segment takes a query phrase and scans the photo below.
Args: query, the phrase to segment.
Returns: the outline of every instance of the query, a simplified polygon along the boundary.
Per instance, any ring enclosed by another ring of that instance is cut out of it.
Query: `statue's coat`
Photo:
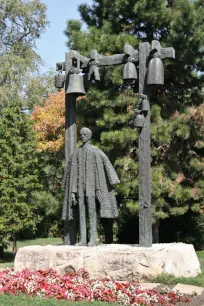
[[[100,197],[98,197],[99,207],[99,218],[114,218],[118,216],[118,211],[117,204],[115,196],[115,192],[113,186],[120,182],[118,177],[113,167],[108,158],[102,151],[95,147],[89,144],[85,146],[81,146],[74,151],[68,162],[65,172],[63,180],[63,186],[65,190],[65,195],[62,216],[62,220],[71,220],[76,218],[75,212],[76,208],[72,203],[71,194],[74,192],[77,196],[77,198],[84,196],[83,185],[83,181],[86,183],[84,188],[86,196],[95,196],[97,199],[97,196],[100,192]],[[83,164],[82,158],[85,158],[85,173],[82,166]],[[87,176],[83,179],[84,173]],[[81,152],[85,149],[85,151]]]

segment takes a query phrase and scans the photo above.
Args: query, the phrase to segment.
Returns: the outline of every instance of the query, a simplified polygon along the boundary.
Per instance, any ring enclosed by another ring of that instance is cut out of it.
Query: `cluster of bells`
[[[155,57],[151,59],[149,63],[147,75],[147,84],[150,85],[163,85],[164,83],[164,69],[163,64],[160,58],[159,57]],[[130,62],[128,62],[124,65],[123,76],[123,80],[128,83],[130,84],[132,83],[133,85],[138,78],[137,74],[137,70],[134,63]]]
[[[140,111],[138,112],[134,121],[134,124],[135,128],[139,129],[139,130],[144,127],[145,121],[145,116],[148,112],[150,109],[150,105],[146,95],[140,95]]]
[[[80,73],[75,73],[69,74],[68,86],[67,87],[66,94],[70,94],[75,93],[80,95],[80,94],[84,95],[85,93],[84,83],[93,79],[97,81],[100,81],[99,67],[96,65],[91,65],[89,69],[89,73],[84,75]],[[159,57],[153,57],[150,61],[148,66],[147,79],[147,85],[164,85],[164,69],[162,61]],[[135,84],[135,83],[138,78],[137,70],[135,64],[130,61],[124,65],[123,74],[123,78],[124,82],[131,85]],[[55,86],[59,89],[64,87],[65,80],[64,75],[60,72],[55,78]]]

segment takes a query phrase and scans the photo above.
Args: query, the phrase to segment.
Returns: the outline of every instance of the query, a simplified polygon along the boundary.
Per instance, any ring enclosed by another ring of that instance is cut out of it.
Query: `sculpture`
[[[118,212],[114,189],[114,185],[120,182],[118,177],[113,167],[105,153],[90,144],[90,140],[92,136],[92,133],[90,129],[84,127],[80,131],[80,136],[83,144],[74,151],[67,164],[64,175],[63,182],[65,193],[64,203],[62,217],[63,220],[70,220],[79,218],[80,232],[80,242],[77,244],[82,246],[87,244],[86,216],[88,211],[90,226],[90,240],[87,246],[92,246],[96,245],[97,237],[97,213],[100,218],[114,218],[118,216]]]

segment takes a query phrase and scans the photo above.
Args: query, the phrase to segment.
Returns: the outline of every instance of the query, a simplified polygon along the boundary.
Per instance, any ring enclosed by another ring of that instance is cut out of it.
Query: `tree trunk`
[[[0,260],[2,260],[4,256],[4,250],[3,246],[0,246]]]
[[[17,236],[13,235],[12,240],[12,250],[13,258],[14,260],[17,252],[17,242],[16,237]]]
[[[156,222],[156,223],[152,225],[152,231],[153,239],[153,243],[159,243],[159,221]]]

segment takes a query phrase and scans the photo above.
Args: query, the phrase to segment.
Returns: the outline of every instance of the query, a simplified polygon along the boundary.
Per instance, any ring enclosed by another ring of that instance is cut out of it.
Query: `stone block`
[[[200,265],[196,254],[193,245],[178,243],[171,243],[169,244],[155,244],[149,248],[144,248],[137,245],[120,245],[116,244],[106,245],[101,245],[93,247],[57,245],[57,246],[50,245],[44,246],[28,246],[19,249],[16,256],[14,266],[15,270],[21,270],[25,268],[32,270],[45,270],[51,268],[62,274],[69,272],[75,272],[80,268],[84,268],[89,272],[92,279],[111,278],[118,281],[146,281],[162,273],[167,273],[179,277],[196,277],[200,272]]]
[[[173,289],[173,291],[179,291],[185,294],[189,294],[191,295],[195,293],[196,295],[200,295],[204,293],[204,288],[202,287],[194,286],[190,285],[186,285],[178,283]]]
[[[155,289],[160,286],[161,286],[161,283],[144,283],[140,282],[141,287],[146,290],[150,290]]]

